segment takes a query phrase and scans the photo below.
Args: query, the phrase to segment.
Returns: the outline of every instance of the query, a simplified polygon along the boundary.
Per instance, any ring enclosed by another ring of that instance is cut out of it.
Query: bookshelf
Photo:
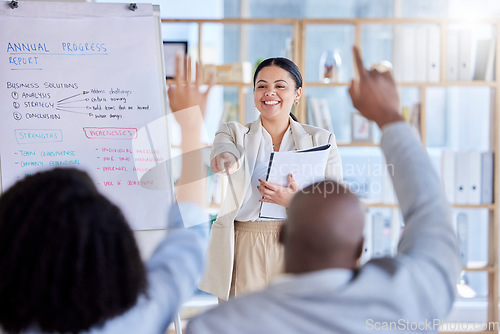
[[[486,322],[499,322],[498,295],[498,281],[499,277],[498,266],[499,174],[498,160],[499,152],[500,88],[500,22],[494,19],[464,20],[447,18],[439,19],[385,18],[332,19],[234,19],[204,20],[188,19],[179,20],[173,19],[163,19],[162,24],[191,23],[197,24],[198,36],[197,45],[189,52],[198,59],[205,60],[207,51],[203,44],[203,32],[206,26],[215,24],[223,26],[227,25],[240,27],[238,45],[233,46],[240,50],[240,60],[246,60],[243,51],[248,50],[249,45],[241,45],[249,42],[244,28],[251,25],[272,26],[289,26],[292,41],[292,58],[299,67],[304,77],[303,96],[307,97],[316,91],[336,90],[340,92],[347,91],[349,80],[354,71],[350,55],[350,44],[347,50],[343,50],[345,62],[346,72],[338,82],[323,83],[312,74],[318,70],[313,66],[319,62],[310,60],[316,56],[309,46],[312,36],[322,29],[336,36],[341,35],[344,40],[359,46],[365,56],[363,38],[370,27],[379,26],[393,32],[401,27],[410,26],[431,25],[439,30],[439,68],[438,79],[433,81],[397,80],[398,87],[403,90],[410,90],[420,104],[420,135],[424,146],[428,146],[432,129],[427,126],[432,115],[432,99],[428,96],[432,89],[442,89],[446,91],[453,89],[467,90],[477,88],[486,88],[491,91],[489,106],[489,128],[488,149],[494,153],[493,184],[493,203],[480,205],[460,204],[452,204],[453,210],[481,210],[487,212],[488,218],[485,223],[487,232],[487,262],[470,263],[462,269],[466,273],[486,275],[487,289],[485,298],[487,305]],[[495,41],[495,64],[493,80],[465,80],[449,81],[447,72],[448,64],[448,31],[457,24],[470,26],[478,25],[491,27]],[[238,120],[245,120],[245,115],[248,111],[245,105],[245,96],[252,87],[251,83],[235,82],[233,83],[221,83],[221,87],[235,89],[237,97]],[[345,138],[339,138],[338,147],[347,149],[366,148],[374,149],[378,146],[377,139],[373,142],[351,142]],[[377,201],[366,201],[367,208],[398,211],[397,204]],[[301,103],[294,112],[301,123],[307,121],[307,103]],[[390,37],[392,61],[398,51],[395,46],[396,32]],[[285,56],[277,51],[274,56]],[[339,29],[346,31],[338,33]],[[333,115],[333,122],[337,120]]]

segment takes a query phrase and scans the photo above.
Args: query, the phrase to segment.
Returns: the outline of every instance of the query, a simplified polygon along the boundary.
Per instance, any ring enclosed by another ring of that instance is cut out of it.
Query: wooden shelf
[[[488,81],[448,81],[444,82],[428,82],[424,83],[420,82],[397,82],[396,84],[400,87],[458,87],[497,87],[499,83]]]
[[[366,207],[379,208],[385,208],[398,209],[399,207],[399,205],[395,203],[386,203],[374,202],[370,202],[365,200],[361,200],[361,201]]]
[[[268,24],[289,25],[293,25],[298,24],[298,19],[276,19],[254,18],[226,18],[224,19],[161,19],[161,23],[199,23],[204,24],[209,23],[232,24],[238,25],[247,24]]]
[[[241,82],[216,82],[215,85],[224,86],[229,86],[244,87],[248,87],[253,88],[253,83],[251,82],[247,83]],[[175,81],[171,79],[166,80],[166,85],[175,84]],[[204,84],[208,84],[208,82],[204,82]]]
[[[360,25],[383,24],[389,25],[408,24],[462,24],[466,25],[473,24],[490,24],[494,25],[498,24],[498,19],[491,18],[489,19],[485,18],[471,19],[463,20],[465,19],[443,18],[397,18],[389,17],[387,18],[361,18],[339,19],[316,19],[314,18],[301,20],[303,24],[329,24],[334,25],[345,24]]]
[[[351,84],[348,82],[334,82],[330,83],[318,82],[305,82],[304,85],[308,87],[347,87]]]
[[[497,270],[497,266],[492,265],[488,265],[480,264],[476,266],[473,264],[469,264],[469,266],[465,267],[462,268],[463,271],[472,272],[493,272]]]
[[[340,147],[379,147],[379,145],[378,143],[370,142],[337,142],[337,146]]]
[[[467,209],[485,209],[492,210],[496,209],[496,204],[489,204],[477,205],[459,204],[452,204],[450,205],[454,208]]]
[[[466,82],[457,81],[453,82],[428,82],[424,83],[420,82],[397,82],[397,86],[402,87],[468,87],[490,87],[495,88],[499,86],[499,84],[495,82],[487,81],[472,81]],[[344,82],[327,83],[319,82],[305,82],[304,85],[306,87],[349,87],[350,83]],[[216,82],[215,85],[226,86],[249,87],[253,87],[253,83],[251,82],[246,83],[242,82]],[[175,84],[172,79],[166,80],[167,84]],[[208,82],[204,83],[208,85]]]

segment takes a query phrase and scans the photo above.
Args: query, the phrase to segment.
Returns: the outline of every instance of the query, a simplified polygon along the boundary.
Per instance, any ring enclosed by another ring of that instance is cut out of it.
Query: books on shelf
[[[328,104],[328,100],[325,98],[319,98],[307,96],[307,123],[314,126],[325,129],[333,133],[333,128],[331,115]]]
[[[219,65],[204,65],[204,74],[205,78],[209,78],[212,73],[214,73],[217,84],[226,83],[252,83],[252,67],[251,62],[246,61],[234,63]]]
[[[489,151],[481,151],[475,150],[459,151],[443,150],[441,157],[441,178],[446,196],[449,202],[455,204],[474,205],[489,204],[493,203],[493,170],[494,166],[493,157],[493,152]]]

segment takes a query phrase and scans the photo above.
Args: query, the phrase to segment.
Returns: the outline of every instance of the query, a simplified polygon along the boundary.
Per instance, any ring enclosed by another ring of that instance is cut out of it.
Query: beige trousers
[[[235,246],[233,272],[230,293],[230,297],[234,297],[246,293],[260,290],[267,286],[272,279],[284,272],[284,253],[283,246],[278,242],[280,229],[284,222],[282,219],[278,221],[265,221],[243,222],[235,221]]]

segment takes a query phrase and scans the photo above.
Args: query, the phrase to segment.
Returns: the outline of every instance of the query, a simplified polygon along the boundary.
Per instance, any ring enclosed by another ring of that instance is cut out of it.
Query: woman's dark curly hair
[[[147,284],[145,269],[132,233],[119,208],[99,193],[87,174],[72,168],[60,168],[26,177],[7,190],[0,198],[0,324],[7,332],[16,332],[34,326],[45,332],[79,332],[104,323],[107,319],[123,313],[135,304],[139,295],[145,291]]]

